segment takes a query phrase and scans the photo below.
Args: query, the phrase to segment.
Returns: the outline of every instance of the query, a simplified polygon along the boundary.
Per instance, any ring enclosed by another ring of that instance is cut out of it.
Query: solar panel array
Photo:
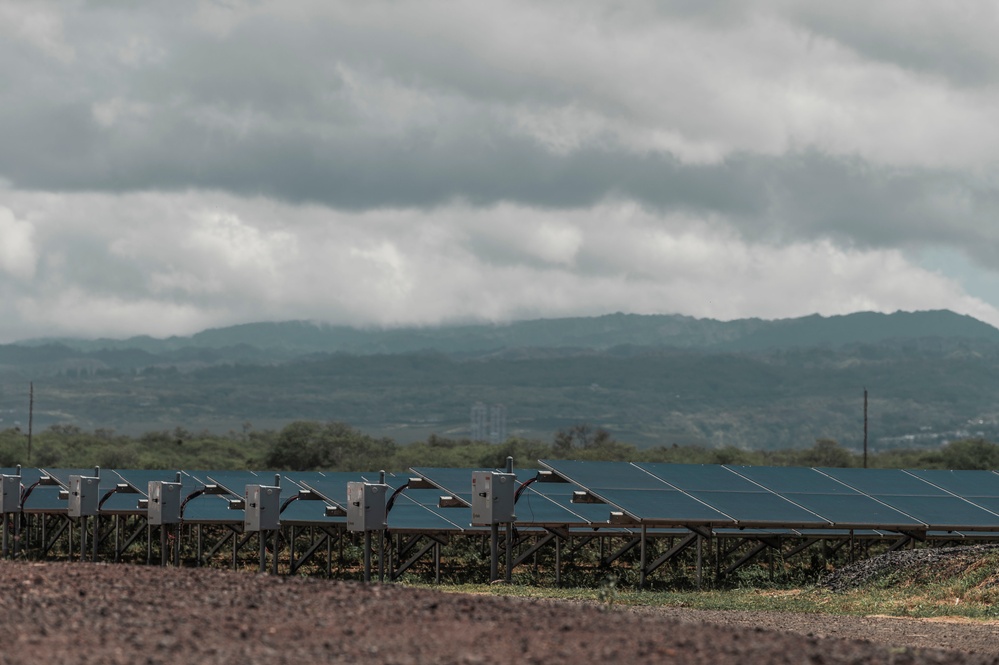
[[[506,555],[521,562],[545,543],[587,542],[593,538],[621,538],[619,550],[605,554],[607,563],[640,544],[642,576],[703,537],[774,543],[786,538],[806,543],[822,539],[916,539],[999,538],[999,474],[989,471],[851,469],[542,460],[545,471],[516,469],[515,544],[521,552]],[[398,545],[396,572],[403,571],[431,548],[439,557],[439,545],[454,537],[488,537],[491,527],[471,525],[472,469],[413,467],[410,474],[212,470],[99,470],[100,507],[92,538],[101,540],[114,531],[116,559],[130,544],[142,541],[150,481],[180,482],[183,524],[220,528],[225,535],[205,548],[209,556],[231,542],[233,559],[252,534],[243,533],[245,491],[248,485],[279,486],[281,528],[290,531],[287,565],[292,572],[325,544],[328,564],[332,542],[342,543],[347,530],[347,485],[351,482],[386,483],[392,498],[386,521],[388,532],[408,536],[409,546]],[[3,469],[0,475],[20,475],[23,514],[43,519],[42,534],[71,539],[78,519],[67,516],[70,475],[94,476],[97,469]],[[681,539],[654,562],[646,563],[646,541]],[[296,534],[306,530],[318,535],[296,554]],[[119,538],[118,527],[107,526],[111,520],[132,519],[133,529]],[[4,519],[4,554],[8,553],[9,532],[19,521]],[[198,562],[202,561],[201,531],[198,532]],[[146,535],[147,548],[152,552],[152,536]],[[53,546],[45,543],[42,556]]]
[[[989,471],[917,471],[889,469],[766,467],[609,462],[547,461],[541,463],[560,476],[584,488],[588,494],[616,509],[618,522],[658,526],[701,526],[719,528],[877,529],[896,532],[925,531],[953,532],[972,531],[999,532],[999,474]]]

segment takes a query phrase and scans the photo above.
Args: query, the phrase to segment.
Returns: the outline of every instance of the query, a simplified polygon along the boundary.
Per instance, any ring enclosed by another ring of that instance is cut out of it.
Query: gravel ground
[[[582,663],[605,662],[654,663],[668,662],[725,664],[734,663],[999,663],[999,648],[992,625],[756,613],[702,612],[678,609],[633,611],[622,608],[607,610],[592,605],[446,593],[406,588],[213,570],[82,563],[36,563],[1,561],[0,566],[0,664],[13,663],[303,663],[330,662],[403,665],[422,663]],[[965,647],[965,651],[921,648],[929,645]]]
[[[917,575],[921,572],[932,573],[943,568],[955,570],[968,565],[980,559],[988,553],[999,549],[999,544],[982,544],[978,545],[943,548],[924,548],[891,552],[859,561],[838,570],[821,580],[821,585],[835,592],[842,592],[867,585],[889,575],[902,572]]]

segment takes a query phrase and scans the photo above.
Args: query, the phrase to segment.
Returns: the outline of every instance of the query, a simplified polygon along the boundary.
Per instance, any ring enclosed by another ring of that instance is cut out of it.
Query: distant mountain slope
[[[891,340],[938,338],[999,342],[999,330],[974,318],[944,310],[885,314],[867,312],[833,317],[812,316],[780,320],[744,319],[727,322],[676,315],[650,315],[614,314],[597,317],[546,319],[500,324],[380,329],[363,329],[303,321],[246,324],[203,331],[192,336],[161,339],[138,337],[122,340],[33,340],[21,345],[57,344],[81,351],[136,349],[153,354],[176,354],[186,349],[228,350],[224,357],[249,361],[280,360],[315,353],[388,354],[432,351],[457,355],[478,355],[505,349],[530,348],[566,348],[604,350],[619,346],[663,347],[711,351],[744,351],[871,344]]]
[[[29,344],[0,346],[0,429],[28,422],[28,383],[34,385],[34,426],[65,424],[137,433],[178,427],[220,431],[252,425],[279,427],[294,419],[339,420],[404,441],[432,435],[468,436],[472,404],[503,405],[510,434],[546,439],[558,429],[584,422],[607,429],[622,440],[644,446],[692,443],[769,449],[809,445],[825,436],[856,447],[863,424],[862,397],[869,388],[871,438],[876,446],[936,445],[956,437],[999,437],[999,330],[974,319],[945,311],[722,322],[681,316],[614,315],[490,325],[364,330],[299,321],[249,324],[160,340],[148,337],[125,340],[37,340]]]

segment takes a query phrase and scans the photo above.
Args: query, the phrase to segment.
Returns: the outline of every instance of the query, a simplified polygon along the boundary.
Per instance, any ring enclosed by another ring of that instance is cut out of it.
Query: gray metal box
[[[251,532],[277,530],[280,525],[280,487],[270,486],[252,484],[245,487],[244,500],[244,532]]]
[[[489,471],[473,471],[472,478],[472,525],[489,525],[503,523],[511,523],[515,520],[514,509],[514,503],[516,487],[516,475]]]
[[[180,522],[180,507],[182,502],[181,493],[181,483],[164,481],[149,481],[148,486],[147,519],[149,525],[175,524]]]
[[[347,530],[352,531],[379,531],[385,529],[387,516],[386,504],[389,487],[384,484],[351,481],[347,485]]]
[[[97,477],[74,475],[69,476],[70,485],[68,497],[68,515],[72,517],[93,516],[98,514],[99,494],[99,487],[100,479]]]
[[[0,514],[20,512],[20,505],[21,477],[12,475],[0,475]]]

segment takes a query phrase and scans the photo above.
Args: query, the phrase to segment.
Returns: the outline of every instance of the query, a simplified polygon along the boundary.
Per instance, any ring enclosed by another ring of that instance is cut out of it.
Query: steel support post
[[[643,522],[641,529],[640,558],[640,570],[639,587],[643,588],[645,584],[646,580],[647,552],[647,527]]]
[[[371,531],[364,531],[364,574],[363,581],[366,583],[370,582],[371,564]]]
[[[506,568],[505,581],[508,585],[512,583],[513,557],[513,532],[512,523],[505,523],[506,547]]]
[[[556,536],[555,547],[556,547],[555,554],[555,581],[556,587],[561,587],[561,561],[562,539],[557,537]]]
[[[491,525],[490,546],[490,582],[495,582],[498,578],[498,559],[499,555],[498,534],[498,524],[494,523]]]
[[[259,549],[259,572],[263,573],[266,572],[266,537],[264,531],[258,531]]]

